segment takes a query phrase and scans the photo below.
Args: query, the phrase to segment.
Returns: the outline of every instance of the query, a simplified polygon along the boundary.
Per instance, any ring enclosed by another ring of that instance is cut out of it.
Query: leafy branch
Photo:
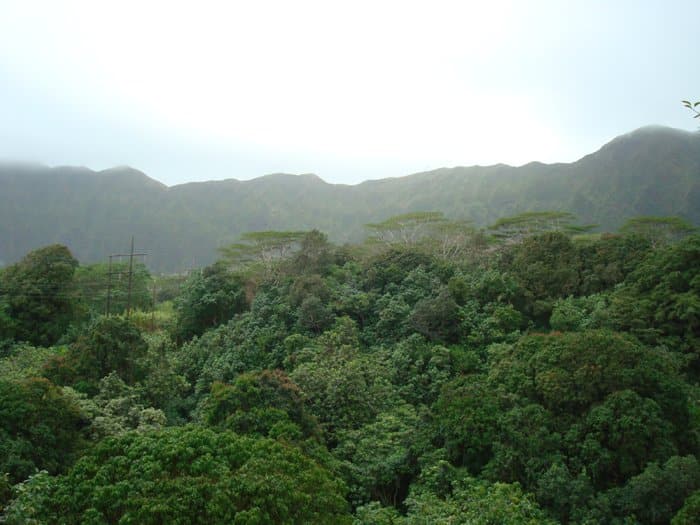
[[[700,106],[700,101],[694,102],[694,103],[683,99],[682,104],[692,112],[694,113],[693,118],[700,118],[700,109],[697,108]]]

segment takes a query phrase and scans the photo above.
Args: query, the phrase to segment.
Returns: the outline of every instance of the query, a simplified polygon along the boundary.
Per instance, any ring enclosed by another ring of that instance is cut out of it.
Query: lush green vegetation
[[[370,225],[370,239],[362,245],[335,246],[320,232],[253,232],[222,252],[222,260],[183,281],[161,278],[162,290],[152,305],[151,278],[142,267],[134,293],[139,309],[127,318],[122,295],[106,317],[103,291],[89,288],[105,282],[103,266],[80,266],[65,247],[49,245],[0,272],[0,503],[5,523],[182,523],[529,524],[697,524],[700,514],[700,239],[684,221],[655,216],[632,220],[616,234],[591,234],[563,212],[528,213],[500,220],[487,231],[433,212],[406,214]]]

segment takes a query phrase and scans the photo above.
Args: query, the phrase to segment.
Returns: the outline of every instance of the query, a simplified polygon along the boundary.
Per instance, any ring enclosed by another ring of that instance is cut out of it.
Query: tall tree
[[[508,217],[501,218],[489,227],[495,237],[505,240],[519,241],[526,237],[546,232],[556,231],[570,233],[583,233],[592,229],[596,225],[574,225],[575,216],[569,212],[559,211],[531,211]]]
[[[260,263],[267,269],[275,262],[286,258],[296,249],[298,249],[307,232],[299,231],[257,231],[242,234],[240,238],[241,242],[228,245],[220,249],[225,261],[234,266],[244,266],[254,263]]]
[[[66,246],[56,244],[30,252],[19,262],[9,267],[0,274],[0,304],[4,304],[2,316],[11,319],[12,334],[15,339],[29,342],[36,345],[52,345],[64,334],[73,317],[75,300],[73,289],[73,279],[78,263]]]
[[[698,230],[683,218],[676,217],[641,216],[629,219],[620,229],[620,233],[632,234],[636,234],[646,238],[656,247],[674,241],[678,240]]]
[[[181,294],[175,301],[176,321],[175,335],[180,340],[187,340],[196,335],[201,335],[206,329],[215,327],[229,320],[237,313],[244,311],[247,307],[243,280],[240,276],[229,271],[224,264],[218,263],[206,268],[201,272],[193,274],[184,285]]]
[[[295,524],[304,523],[348,525],[352,522],[344,496],[344,485],[328,471],[295,447],[268,439],[255,439],[234,434],[189,426],[142,434],[134,433],[104,440],[80,459],[67,475],[43,480],[45,485],[40,492],[27,487],[6,511],[9,523],[53,523],[60,524],[89,523],[110,523],[152,525],[167,523],[176,525],[193,524]]]
[[[365,227],[373,232],[368,240],[390,244],[395,244],[409,246],[416,244],[422,238],[429,234],[435,224],[446,222],[442,212],[414,212],[391,217],[382,222],[366,224]]]

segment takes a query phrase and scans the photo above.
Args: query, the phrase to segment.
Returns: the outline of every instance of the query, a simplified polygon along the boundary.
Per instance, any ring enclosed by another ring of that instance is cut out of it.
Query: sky
[[[680,103],[682,99],[700,100],[700,32],[697,27],[697,0],[439,1],[204,1],[0,0],[0,159],[83,166],[98,170],[120,165],[129,165],[168,185],[200,180],[248,179],[270,173],[314,173],[331,183],[355,184],[367,179],[399,176],[441,167],[540,162],[570,162],[594,151],[614,137],[650,123],[695,130],[698,123]]]

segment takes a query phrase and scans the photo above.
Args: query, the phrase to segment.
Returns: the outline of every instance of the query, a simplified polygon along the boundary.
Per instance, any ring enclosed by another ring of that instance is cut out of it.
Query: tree
[[[167,421],[165,414],[161,410],[144,405],[139,388],[127,385],[122,381],[116,373],[112,372],[99,381],[99,390],[95,396],[90,398],[85,394],[76,391],[70,387],[63,387],[63,394],[80,407],[80,411],[85,423],[83,433],[91,442],[97,442],[108,436],[122,435],[129,431],[135,430],[141,432],[156,430],[166,425]]]
[[[672,349],[685,353],[688,358],[691,369],[696,375],[700,373],[699,347],[700,335],[700,244],[700,236],[695,235],[655,251],[648,255],[627,278],[611,297],[611,316],[615,326],[619,329],[628,330],[649,344],[665,343]]]
[[[685,220],[679,217],[640,216],[628,219],[620,229],[620,233],[629,234],[635,234],[649,239],[653,247],[657,247],[678,240],[695,232],[698,229]]]
[[[635,234],[604,234],[592,242],[582,242],[577,238],[573,239],[580,261],[580,295],[589,295],[608,290],[620,283],[641,263],[644,258],[652,249],[650,238]]]
[[[671,521],[671,525],[693,525],[700,522],[700,490],[697,490],[687,498],[684,503],[682,508],[677,513]]]
[[[236,268],[245,268],[251,265],[261,265],[264,271],[269,274],[272,270],[274,264],[287,258],[295,251],[299,249],[308,232],[300,231],[257,231],[242,234],[240,238],[241,242],[229,245],[220,249],[226,264]]]
[[[620,390],[609,395],[602,404],[592,408],[583,422],[571,429],[569,439],[579,443],[577,451],[584,463],[593,483],[598,487],[606,487],[620,484],[643,471],[649,461],[662,461],[674,455],[677,451],[673,438],[673,426],[669,421],[664,419],[659,406],[654,400],[642,397],[632,390]]]
[[[233,430],[240,434],[249,434],[269,436],[281,431],[290,425],[294,425],[297,432],[305,437],[320,437],[320,429],[317,422],[307,411],[304,405],[304,397],[298,386],[281,370],[265,370],[261,372],[250,372],[239,375],[230,386],[216,381],[211,387],[211,395],[207,401],[205,411],[207,424]]]
[[[74,316],[73,278],[78,262],[66,247],[56,244],[30,252],[19,262],[5,269],[0,275],[0,306],[0,315],[11,320],[3,322],[0,318],[0,327],[5,323],[5,330],[11,331],[15,339],[29,342],[35,345],[51,346],[63,335]]]
[[[243,277],[229,271],[224,264],[219,263],[205,268],[200,272],[195,273],[186,281],[180,294],[175,301],[176,320],[174,329],[176,338],[180,341],[186,341],[197,335],[201,335],[207,329],[215,327],[228,321],[236,314],[245,311],[248,305],[246,299]]]
[[[452,493],[443,499],[428,490],[414,490],[406,501],[408,512],[406,519],[402,524],[409,525],[422,525],[426,523],[446,523],[484,525],[554,525],[555,523],[537,504],[532,497],[524,492],[518,484],[490,483],[465,476],[453,483]]]
[[[515,278],[525,303],[521,305],[522,310],[540,326],[547,326],[555,300],[577,293],[580,285],[580,261],[577,251],[570,238],[561,232],[553,231],[530,236],[511,248],[500,264]]]
[[[446,450],[448,458],[457,466],[465,466],[477,475],[492,456],[492,448],[497,430],[498,407],[496,399],[484,378],[478,375],[467,375],[444,385],[439,398],[434,406],[434,420],[435,432]]]
[[[375,242],[381,242],[389,245],[394,244],[406,246],[410,246],[414,245],[425,236],[429,235],[435,225],[444,223],[446,220],[441,212],[413,212],[391,217],[380,223],[371,223],[364,226],[373,232],[369,240]]]
[[[84,333],[71,345],[67,357],[59,356],[47,364],[46,374],[57,382],[72,384],[79,390],[93,394],[97,392],[99,380],[114,371],[126,384],[131,385],[143,379],[146,373],[142,361],[146,356],[148,347],[141,334],[134,324],[127,319],[115,316],[109,317],[102,316],[93,321]]]
[[[20,494],[7,511],[9,516],[17,515],[16,509],[24,509],[24,516],[13,523],[54,523],[60,525],[79,523],[111,523],[149,525],[167,523],[176,525],[195,524],[285,524],[308,523],[349,525],[351,521],[344,495],[344,484],[295,447],[267,439],[256,439],[195,427],[176,427],[160,431],[142,434],[132,433],[104,440],[78,461],[68,474],[48,480],[41,494],[31,491]]]
[[[324,274],[333,260],[333,255],[332,246],[329,242],[326,234],[315,229],[305,234],[301,239],[299,249],[294,255],[290,263],[295,273],[304,274]]]
[[[614,511],[620,516],[633,516],[642,523],[653,525],[667,524],[678,510],[683,507],[684,501],[700,487],[700,466],[695,456],[691,455],[683,457],[675,456],[663,464],[653,462],[648,464],[643,472],[629,480],[625,486],[614,489],[609,494]]]
[[[388,378],[388,372],[378,358],[361,355],[356,348],[342,347],[338,349],[318,350],[312,359],[298,365],[290,375],[305,393],[309,410],[320,422],[330,443],[335,444],[337,431],[356,429],[371,421],[382,411],[389,407],[396,398]]]
[[[325,329],[329,327],[333,321],[334,317],[331,311],[325,306],[320,298],[314,295],[308,295],[302,302],[298,309],[298,318],[300,327],[313,333],[319,334]]]
[[[376,420],[358,429],[339,433],[339,446],[332,453],[343,461],[341,469],[349,486],[351,503],[355,506],[366,503],[371,500],[378,500],[384,504],[397,506],[405,498],[410,480],[416,468],[412,448],[420,421],[415,409],[409,405],[400,405],[390,411],[379,414]]]
[[[696,426],[691,420],[687,386],[683,381],[677,360],[667,351],[660,348],[647,348],[631,336],[603,330],[588,330],[575,333],[534,334],[523,337],[514,345],[492,345],[489,354],[490,367],[488,382],[498,399],[499,415],[493,438],[493,459],[484,467],[489,477],[506,481],[519,481],[528,489],[534,489],[554,462],[562,461],[574,480],[582,473],[589,477],[592,487],[600,491],[622,484],[642,471],[649,461],[663,462],[673,455],[694,451]]]
[[[76,458],[77,453],[81,448],[82,442],[80,430],[84,423],[80,414],[79,407],[63,394],[60,389],[44,378],[32,378],[20,382],[0,380],[0,472],[9,474],[10,483],[17,483],[25,479],[37,469],[43,469],[55,474],[64,471]]]
[[[435,297],[421,299],[416,304],[410,316],[410,321],[415,330],[432,340],[451,343],[456,343],[460,336],[459,327],[461,319],[459,308],[447,287],[442,287]]]
[[[499,219],[489,227],[495,237],[514,242],[518,242],[528,236],[554,231],[569,233],[583,233],[592,229],[595,225],[580,226],[573,224],[575,216],[569,212],[559,211],[531,211],[512,216]]]

